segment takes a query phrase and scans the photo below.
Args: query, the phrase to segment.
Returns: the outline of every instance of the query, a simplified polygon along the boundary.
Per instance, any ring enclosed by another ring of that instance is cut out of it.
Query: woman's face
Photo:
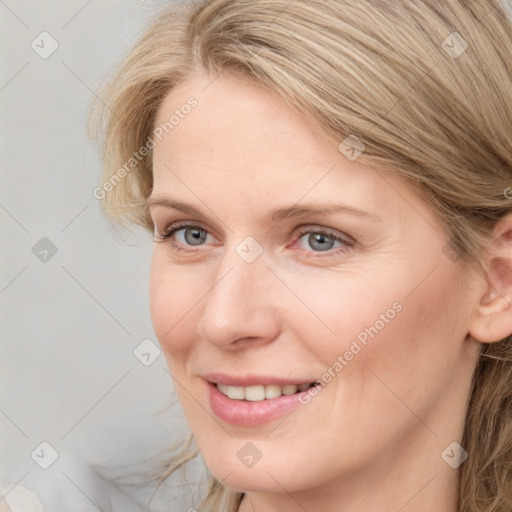
[[[314,135],[306,120],[294,113],[261,87],[221,75],[215,79],[198,74],[171,91],[158,112],[157,126],[168,122],[154,150],[154,187],[149,204],[157,236],[176,228],[172,236],[154,245],[150,287],[152,320],[188,421],[210,471],[231,489],[298,493],[355,480],[356,475],[377,481],[386,472],[408,479],[411,468],[425,467],[425,481],[417,479],[418,490],[440,467],[453,471],[441,458],[441,451],[460,438],[470,377],[477,357],[478,343],[467,338],[472,296],[446,246],[449,237],[428,205],[400,178],[359,163],[355,152],[332,149]],[[308,385],[317,381],[321,384],[310,392],[295,393],[294,384]],[[198,101],[194,108],[182,108],[192,96]]]

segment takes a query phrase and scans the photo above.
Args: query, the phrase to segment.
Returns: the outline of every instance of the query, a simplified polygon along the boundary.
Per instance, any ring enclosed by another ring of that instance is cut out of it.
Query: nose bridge
[[[198,330],[201,336],[213,343],[221,345],[228,345],[241,339],[248,338],[271,339],[275,334],[277,327],[276,313],[273,302],[274,294],[270,293],[269,271],[266,267],[266,263],[261,251],[256,252],[257,248],[252,240],[242,242],[235,247],[227,248],[216,270],[215,275],[208,292],[204,298],[205,302],[198,325]]]

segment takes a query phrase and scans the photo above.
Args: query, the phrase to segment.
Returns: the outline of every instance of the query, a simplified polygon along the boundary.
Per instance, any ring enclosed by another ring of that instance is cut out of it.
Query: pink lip
[[[203,374],[202,377],[211,383],[223,384],[233,386],[245,386],[243,387],[258,385],[268,385],[273,384],[281,386],[292,384],[298,385],[303,384],[310,384],[316,381],[317,379],[306,380],[300,379],[295,380],[269,376],[254,376],[250,375],[242,376],[232,376],[220,373],[211,373],[209,374]]]
[[[230,399],[218,390],[214,383],[204,380],[208,390],[210,406],[214,414],[219,418],[231,424],[242,426],[253,426],[263,424],[279,418],[289,410],[300,405],[299,397],[299,393],[291,395],[283,395],[277,398],[264,400],[256,402],[241,400]]]

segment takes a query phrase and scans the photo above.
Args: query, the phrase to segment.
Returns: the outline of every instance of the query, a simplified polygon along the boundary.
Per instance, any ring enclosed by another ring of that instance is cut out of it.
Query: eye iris
[[[335,243],[335,241],[333,237],[327,234],[321,233],[311,233],[308,237],[308,242],[313,249],[320,251],[326,251],[331,249]],[[200,228],[186,227],[183,230],[186,243],[192,245],[200,245],[206,240],[207,234],[206,230]]]
[[[314,233],[309,235],[308,242],[312,248],[316,249],[320,251],[330,250],[334,244],[334,240],[327,235],[320,233]],[[326,240],[329,243],[325,244]]]
[[[202,243],[206,238],[206,231],[202,229],[192,228],[186,228],[185,231],[185,240],[191,245],[198,245]],[[191,237],[187,235],[191,233]]]

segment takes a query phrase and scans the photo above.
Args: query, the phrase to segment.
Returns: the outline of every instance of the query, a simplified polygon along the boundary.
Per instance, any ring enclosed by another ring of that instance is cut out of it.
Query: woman
[[[212,476],[209,492],[197,509],[212,511],[381,511],[510,512],[512,508],[512,134],[512,26],[509,2],[446,0],[322,0],[213,0],[162,7],[104,87],[93,113],[104,154],[104,175],[95,193],[114,226],[143,225],[155,239],[150,288],[152,320],[192,434]],[[166,476],[197,453],[187,448],[170,463]]]

